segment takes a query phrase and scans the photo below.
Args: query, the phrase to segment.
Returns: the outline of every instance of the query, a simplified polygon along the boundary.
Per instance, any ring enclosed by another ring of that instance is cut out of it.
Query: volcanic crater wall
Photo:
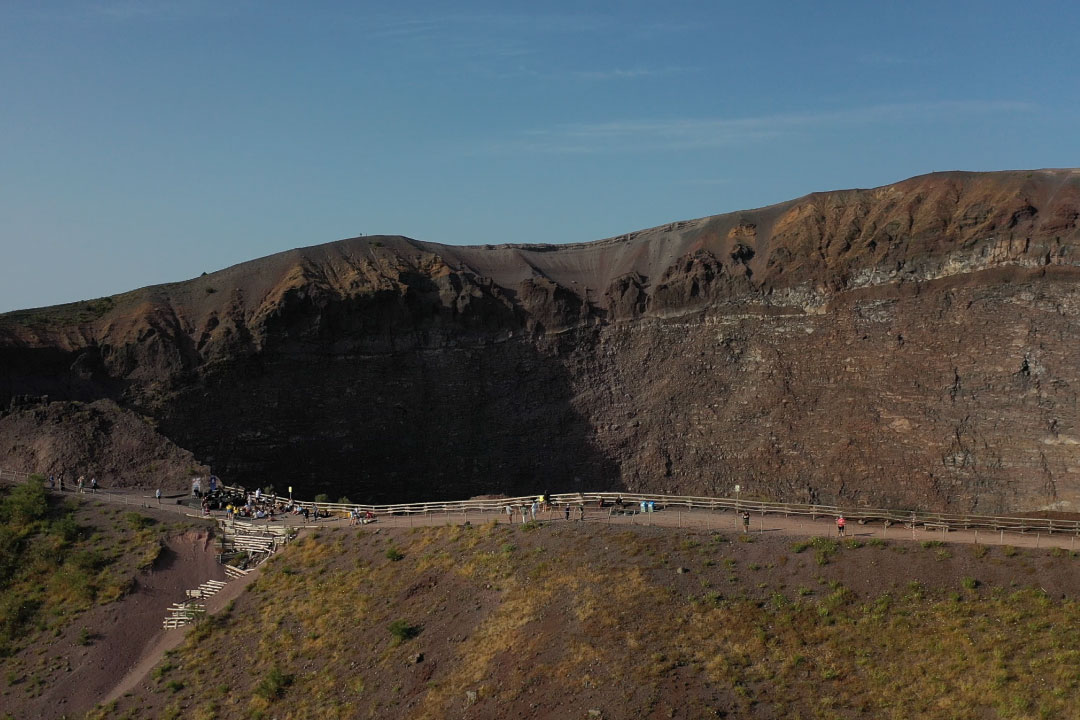
[[[876,189],[817,194],[767,208],[683,222],[594,243],[556,246],[444,246],[397,237],[358,238],[271,256],[188,281],[83,303],[0,315],[0,454],[48,471],[73,460],[26,442],[28,412],[51,405],[107,400],[151,423],[159,434],[230,481],[374,501],[419,500],[487,493],[608,488],[726,495],[737,482],[752,495],[782,500],[995,512],[1075,508],[1080,501],[1078,362],[1080,173],[1073,171],[935,174]],[[163,452],[159,446],[128,464],[143,467]]]

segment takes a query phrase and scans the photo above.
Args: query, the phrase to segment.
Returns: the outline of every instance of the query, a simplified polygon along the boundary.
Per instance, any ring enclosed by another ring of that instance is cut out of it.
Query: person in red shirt
[[[846,522],[844,517],[841,515],[837,518],[836,522],[838,530],[838,535],[842,537],[845,535],[845,526]]]

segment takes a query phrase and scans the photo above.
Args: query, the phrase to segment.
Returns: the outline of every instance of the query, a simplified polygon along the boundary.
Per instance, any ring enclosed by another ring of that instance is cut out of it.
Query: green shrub
[[[272,701],[283,696],[287,688],[294,682],[294,675],[284,673],[276,663],[264,678],[260,681],[255,690],[255,694],[263,698],[268,701]]]
[[[418,636],[422,630],[422,626],[411,624],[407,621],[400,619],[391,622],[388,628],[393,639],[392,642],[395,646],[412,639]]]
[[[0,502],[0,521],[11,523],[17,525],[28,525],[45,518],[48,512],[48,504],[44,485],[37,480],[15,486]]]
[[[170,671],[176,667],[170,660],[167,660],[152,670],[152,676],[155,680],[159,680]]]
[[[385,554],[386,558],[394,562],[399,561],[406,556],[396,547],[391,547],[386,550]]]
[[[135,530],[140,530],[154,525],[157,521],[154,519],[136,512],[129,512],[125,514],[125,519],[130,527]]]
[[[829,538],[819,537],[813,539],[813,545],[815,549],[815,562],[820,566],[826,565],[834,554],[839,551],[840,547],[838,542]]]
[[[82,532],[73,517],[65,516],[52,522],[50,528],[50,533],[62,539],[64,543],[72,543],[78,540]]]

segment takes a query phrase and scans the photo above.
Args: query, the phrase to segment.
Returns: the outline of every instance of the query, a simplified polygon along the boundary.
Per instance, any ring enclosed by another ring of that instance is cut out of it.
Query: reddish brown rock
[[[0,406],[48,395],[52,401],[108,399],[152,419],[161,433],[225,476],[251,485],[286,484],[363,499],[461,497],[482,492],[611,487],[725,495],[738,482],[752,495],[781,499],[997,512],[1080,505],[1078,315],[1080,171],[933,174],[880,188],[815,194],[775,206],[684,222],[588,244],[454,247],[395,237],[359,238],[282,253],[190,280],[94,301],[0,315]]]

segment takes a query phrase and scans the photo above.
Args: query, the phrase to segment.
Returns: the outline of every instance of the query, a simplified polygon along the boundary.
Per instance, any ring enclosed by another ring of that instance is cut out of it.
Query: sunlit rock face
[[[688,221],[587,244],[450,247],[401,237],[361,237],[270,256],[187,281],[93,301],[0,315],[0,457],[45,471],[74,461],[64,439],[77,431],[53,428],[55,443],[29,443],[36,418],[77,417],[44,405],[107,400],[162,435],[176,464],[204,463],[229,481],[374,501],[433,499],[484,493],[611,488],[694,494],[728,494],[737,482],[751,495],[789,501],[999,512],[1080,507],[1080,251],[1080,171],[933,174],[874,189],[821,193],[765,208]],[[144,466],[166,451],[146,440],[128,464]]]

